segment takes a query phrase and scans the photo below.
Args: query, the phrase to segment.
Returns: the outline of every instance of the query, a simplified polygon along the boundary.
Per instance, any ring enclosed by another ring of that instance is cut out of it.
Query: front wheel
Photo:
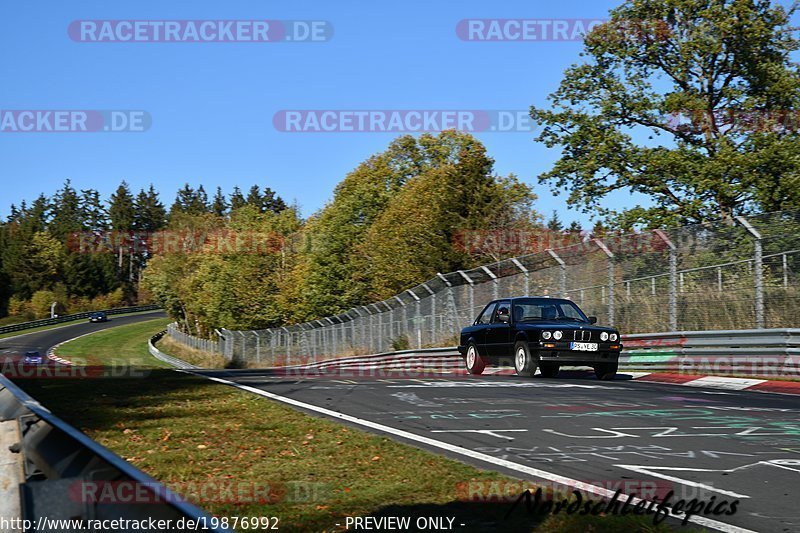
[[[602,380],[613,380],[615,377],[618,370],[618,363],[603,363],[595,365],[594,369],[597,379]]]
[[[517,375],[521,376],[532,377],[535,373],[538,365],[536,359],[531,354],[527,342],[520,341],[515,344],[514,353],[514,364]]]
[[[479,354],[476,347],[472,342],[468,346],[465,358],[466,367],[469,374],[476,375],[481,375],[485,368],[485,363]]]
[[[554,378],[558,375],[560,368],[559,364],[547,363],[542,362],[539,366],[542,376],[546,378]]]

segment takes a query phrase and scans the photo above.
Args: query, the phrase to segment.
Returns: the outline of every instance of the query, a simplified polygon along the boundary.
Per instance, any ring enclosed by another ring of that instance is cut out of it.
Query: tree
[[[228,210],[229,206],[222,191],[221,187],[217,187],[215,195],[212,204],[212,211],[216,216],[222,217],[226,215]]]
[[[790,11],[764,0],[629,0],[611,12],[610,21],[595,28],[584,41],[585,62],[569,67],[559,88],[550,97],[552,110],[532,106],[531,117],[544,126],[538,139],[549,147],[561,147],[562,155],[552,169],[540,175],[539,182],[550,184],[556,194],[563,189],[569,193],[568,203],[588,212],[606,215],[623,228],[709,221],[721,217],[726,220],[755,208],[774,209],[800,204],[800,163],[797,124],[786,124],[785,117],[795,115],[800,99],[800,72],[789,56],[799,45],[789,26]],[[653,206],[638,206],[619,212],[601,206],[602,200],[615,190],[646,194]]]
[[[75,189],[71,186],[71,182],[67,178],[61,190],[57,192],[52,201],[50,207],[52,217],[48,225],[48,229],[53,236],[65,243],[68,236],[73,233],[82,231],[84,224],[81,207],[81,201]],[[39,223],[35,219],[33,223]]]
[[[562,222],[558,216],[557,210],[552,210],[552,217],[547,221],[546,226],[548,230],[555,232],[559,232],[563,231],[564,227]]]
[[[253,185],[250,189],[246,198],[246,204],[255,207],[259,212],[263,212],[263,198],[261,194],[260,189],[258,185]]]
[[[279,213],[288,208],[288,207],[284,200],[280,197],[269,187],[265,187],[263,197],[263,209],[268,212]]]
[[[135,209],[133,227],[138,231],[153,232],[162,229],[166,224],[166,211],[159,198],[159,196],[152,184],[147,191],[141,190],[137,196],[135,203]]]
[[[110,199],[110,203],[108,212],[109,214],[111,229],[118,231],[129,231],[133,229],[136,212],[134,199],[127,183],[123,181],[112,195]]]
[[[570,233],[579,233],[583,232],[581,224],[577,221],[573,220],[567,228],[567,232]]]
[[[232,193],[230,197],[230,203],[231,211],[234,211],[244,206],[247,202],[238,186],[235,186]]]
[[[92,231],[100,231],[107,229],[107,213],[100,196],[99,192],[93,189],[81,190],[81,211],[85,229]]]
[[[515,177],[500,178],[492,174],[493,161],[485,154],[484,147],[468,135],[459,137],[444,136],[440,140],[446,145],[454,141],[461,145],[457,158],[429,159],[436,163],[430,167],[422,166],[420,174],[409,179],[368,229],[362,244],[356,248],[356,256],[362,258],[361,270],[368,286],[370,299],[383,299],[436,276],[436,272],[449,272],[472,267],[479,259],[455,244],[455,236],[464,229],[476,230],[521,228],[530,229],[537,218],[532,216],[531,204],[535,197],[530,189],[517,181]],[[431,142],[425,149],[441,154],[441,144]]]

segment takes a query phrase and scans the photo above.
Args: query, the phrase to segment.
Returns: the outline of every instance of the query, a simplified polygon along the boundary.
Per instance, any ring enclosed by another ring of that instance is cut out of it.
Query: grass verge
[[[484,471],[423,450],[295,411],[287,406],[194,376],[160,368],[157,360],[149,358],[150,370],[146,378],[32,380],[19,382],[33,396],[72,425],[217,516],[279,516],[282,531],[342,531],[346,516],[449,516],[469,525],[459,531],[541,531],[562,532],[667,531],[664,526],[654,527],[650,518],[531,516],[519,510],[506,520],[510,503],[493,501],[465,501],[464,484],[470,481],[518,483],[512,479],[493,472]],[[127,359],[138,364],[146,352],[145,341],[163,327],[163,321],[154,320],[80,338],[62,347],[59,355],[101,361]],[[225,498],[216,490],[204,493],[204,487],[235,487]]]
[[[227,367],[227,362],[222,355],[212,353],[185,346],[175,341],[166,334],[157,344],[158,349],[167,354],[204,369],[223,369]]]

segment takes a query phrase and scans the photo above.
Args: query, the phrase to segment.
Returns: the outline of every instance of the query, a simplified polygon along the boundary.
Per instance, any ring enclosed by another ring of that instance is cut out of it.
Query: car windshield
[[[589,321],[585,314],[572,302],[565,300],[557,300],[545,298],[532,298],[524,299],[514,300],[514,322],[529,322],[547,320],[552,320],[571,321],[584,323],[588,323]]]

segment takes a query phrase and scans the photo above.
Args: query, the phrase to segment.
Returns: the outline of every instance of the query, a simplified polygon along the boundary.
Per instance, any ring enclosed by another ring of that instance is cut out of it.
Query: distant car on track
[[[538,367],[543,377],[555,378],[562,366],[589,366],[593,368],[598,379],[609,380],[614,378],[618,369],[618,360],[622,346],[619,332],[613,328],[596,326],[597,317],[587,317],[579,307],[569,299],[521,297],[494,300],[483,309],[472,325],[461,330],[459,352],[464,356],[467,369],[471,374],[481,374],[487,365],[513,365],[519,376],[533,376]]]
[[[91,313],[89,318],[89,322],[94,323],[103,322],[107,322],[108,320],[107,316],[105,312],[93,312],[95,313]]]
[[[43,358],[40,353],[41,352],[35,351],[27,351],[23,357],[23,363],[25,364],[38,365],[43,363]]]

